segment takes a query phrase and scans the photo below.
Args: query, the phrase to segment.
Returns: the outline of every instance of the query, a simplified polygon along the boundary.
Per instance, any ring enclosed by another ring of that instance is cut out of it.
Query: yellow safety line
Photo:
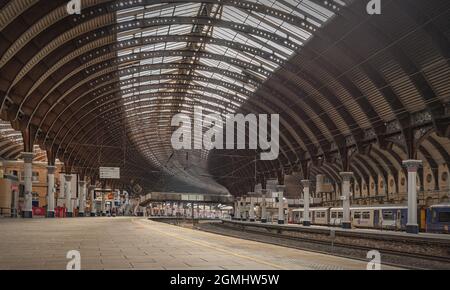
[[[237,254],[225,249],[217,247],[216,245],[210,245],[209,243],[197,241],[192,240],[181,237],[177,235],[169,234],[165,232],[159,230],[152,227],[152,231],[153,230],[164,235],[175,238],[181,240],[194,243],[205,247],[223,252],[238,257],[251,260],[255,262],[256,262],[268,265],[272,267],[279,268],[277,269],[287,270],[287,269],[281,266],[271,263],[260,260],[259,259],[250,257],[245,255]],[[150,227],[150,225],[145,223],[144,224],[145,226]],[[134,219],[131,221],[135,223],[135,220]]]

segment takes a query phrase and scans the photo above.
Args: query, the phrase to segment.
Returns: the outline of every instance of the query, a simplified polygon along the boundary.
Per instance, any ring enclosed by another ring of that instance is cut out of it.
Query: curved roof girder
[[[262,112],[267,112],[269,113],[273,110],[268,110],[269,108],[269,106],[266,106],[264,111]],[[264,109],[264,105],[263,107],[262,104],[257,102],[254,102],[255,105],[259,107],[261,107],[261,105]],[[281,124],[284,125],[287,127],[288,127],[288,123],[284,123],[283,119],[281,119],[279,120],[283,123]],[[61,130],[62,129],[60,129],[57,134],[57,135],[53,137],[54,139],[55,141],[58,135]],[[208,91],[211,89],[208,88],[203,88],[204,92],[205,90]],[[215,90],[211,90],[213,93]],[[198,88],[198,89],[202,89],[202,88]],[[291,148],[293,148],[292,146],[291,144]],[[59,127],[62,128],[63,126]],[[70,130],[66,131],[69,132]],[[230,98],[228,97],[227,97],[228,99]],[[72,128],[74,127],[73,125]],[[295,131],[290,131],[293,132]],[[165,84],[164,86],[166,86]]]
[[[92,122],[90,121],[85,123],[87,124],[85,125],[79,130],[78,131],[67,144],[65,151],[69,150],[71,144],[73,140],[82,130],[83,129],[90,124],[92,124]],[[89,137],[83,137],[86,136],[91,132],[97,128],[91,128],[90,131],[85,134],[84,135],[81,140],[83,140]],[[280,132],[280,137],[282,140],[285,139],[284,135],[281,133]],[[285,154],[285,152],[283,150],[283,148],[280,148],[280,152],[281,154]],[[95,134],[91,134],[91,139],[96,137],[96,135]],[[122,117],[121,120],[123,120],[127,117]],[[87,140],[88,144],[90,140]],[[75,148],[70,149],[73,151],[74,149]],[[120,111],[119,114],[121,114]],[[142,122],[142,117],[141,120]]]

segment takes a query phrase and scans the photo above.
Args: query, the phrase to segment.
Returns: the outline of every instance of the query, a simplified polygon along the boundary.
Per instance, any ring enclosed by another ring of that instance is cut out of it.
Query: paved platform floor
[[[366,262],[315,253],[218,235],[137,218],[117,217],[92,217],[68,219],[35,219],[31,220],[17,219],[0,219],[0,269],[45,269],[64,270],[68,261],[65,256],[69,250],[78,250],[81,255],[81,269],[103,269],[214,270],[315,269],[366,269]]]

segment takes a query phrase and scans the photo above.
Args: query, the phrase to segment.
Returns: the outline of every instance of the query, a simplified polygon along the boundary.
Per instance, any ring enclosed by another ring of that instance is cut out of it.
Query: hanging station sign
[[[120,179],[120,168],[116,167],[100,167],[99,169],[100,179]]]

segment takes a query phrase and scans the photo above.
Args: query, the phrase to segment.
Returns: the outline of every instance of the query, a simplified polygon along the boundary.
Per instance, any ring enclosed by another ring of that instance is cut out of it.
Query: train
[[[352,227],[358,228],[377,229],[400,231],[405,231],[407,222],[408,209],[406,205],[381,205],[377,206],[356,206],[350,207],[350,216]],[[420,231],[434,233],[450,233],[450,203],[448,204],[440,204],[418,209],[418,222]],[[343,207],[317,207],[315,208],[310,208],[309,216],[311,224],[315,225],[332,226],[341,226],[343,217]],[[304,208],[297,208],[290,211],[289,218],[289,222],[299,224],[303,223],[304,217]]]

